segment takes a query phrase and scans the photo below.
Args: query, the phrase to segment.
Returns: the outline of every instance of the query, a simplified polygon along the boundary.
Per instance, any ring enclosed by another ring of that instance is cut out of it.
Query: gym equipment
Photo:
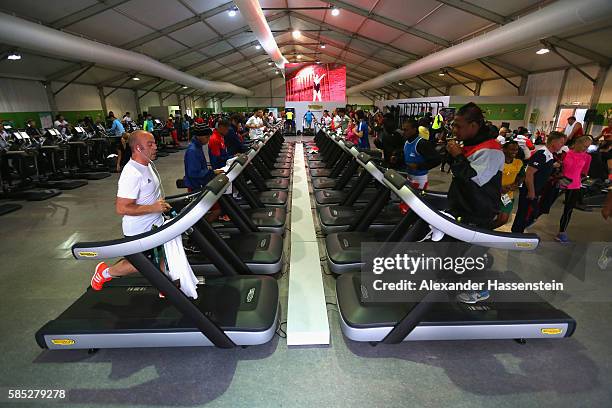
[[[523,342],[528,338],[541,338],[554,339],[572,336],[576,323],[569,315],[551,305],[534,293],[526,293],[521,301],[502,293],[494,293],[495,301],[487,300],[474,305],[462,304],[450,298],[444,299],[439,292],[429,292],[418,302],[390,303],[371,303],[362,301],[368,294],[367,288],[362,285],[359,272],[340,275],[336,283],[337,302],[341,320],[342,331],[347,338],[356,341],[380,342],[389,344],[417,340],[514,339]],[[420,198],[417,192],[407,184],[404,177],[392,170],[388,170],[382,182],[410,206],[412,217],[416,219],[412,231],[431,225],[456,240],[485,246],[515,250],[528,250],[537,248],[539,240],[534,234],[513,234],[494,232],[466,226],[443,214]],[[406,234],[407,240],[416,239],[418,234]],[[508,273],[506,277],[516,278]]]
[[[201,193],[174,218],[159,228],[137,236],[102,242],[78,243],[73,246],[72,252],[76,259],[105,259],[123,256],[137,268],[149,284],[133,286],[109,286],[98,292],[90,288],[56,319],[45,324],[34,336],[41,349],[83,349],[155,347],[215,346],[223,348],[232,348],[238,345],[251,345],[264,344],[273,338],[279,319],[278,285],[273,278],[265,276],[240,276],[233,266],[220,257],[213,256],[218,269],[223,273],[223,277],[207,277],[205,283],[198,285],[198,300],[190,300],[142,253],[157,247],[179,235],[186,233],[198,241],[207,242],[196,226],[229,186],[227,176],[219,175],[209,183]],[[165,299],[158,298],[158,291],[164,293]]]

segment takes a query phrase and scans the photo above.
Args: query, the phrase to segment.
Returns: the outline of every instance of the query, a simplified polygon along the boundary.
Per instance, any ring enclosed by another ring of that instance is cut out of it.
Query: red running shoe
[[[92,276],[91,283],[92,288],[97,291],[102,290],[104,283],[111,280],[111,277],[107,278],[103,276],[103,272],[110,267],[104,262],[99,262],[96,267],[94,275]]]

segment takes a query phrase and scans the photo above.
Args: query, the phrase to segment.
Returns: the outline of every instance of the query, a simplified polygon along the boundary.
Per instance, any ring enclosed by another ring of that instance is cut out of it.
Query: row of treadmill
[[[279,324],[280,309],[277,279],[286,269],[288,260],[283,259],[283,242],[288,220],[287,209],[294,151],[294,144],[284,141],[281,123],[251,143],[248,151],[237,156],[225,173],[216,177],[202,190],[166,198],[177,214],[160,228],[137,236],[101,242],[79,242],[72,249],[75,259],[94,261],[125,257],[140,271],[138,275],[111,280],[99,293],[89,289],[56,319],[47,323],[36,334],[37,344],[46,349],[89,349],[133,347],[212,346],[226,348],[263,344],[272,340]],[[478,309],[454,302],[432,302],[374,303],[365,301],[367,290],[360,280],[362,242],[417,242],[431,224],[453,240],[505,249],[536,249],[540,239],[532,234],[509,234],[481,230],[464,225],[443,214],[446,198],[444,193],[415,191],[406,182],[405,175],[381,167],[377,160],[327,129],[319,129],[313,141],[306,143],[305,152],[317,211],[325,238],[328,265],[336,279],[337,302],[343,334],[351,340],[375,343],[398,343],[408,340],[493,339],[561,338],[571,336],[575,328],[574,319],[534,294],[520,302],[488,302]],[[179,236],[183,237],[184,247],[194,273],[200,277],[197,300],[189,299],[143,254]],[[218,202],[231,221],[208,223],[203,217]],[[400,213],[396,205],[403,200],[411,209],[405,216]],[[83,269],[89,272],[93,263],[89,261]],[[166,299],[160,300],[157,292],[164,292]],[[320,268],[313,266],[313,273],[320,273]]]
[[[120,137],[110,134],[102,124],[89,124],[84,122],[61,131],[54,128],[42,128],[28,127],[20,129],[5,123],[0,129],[0,199],[34,201],[43,201],[60,195],[62,191],[76,189],[87,185],[88,181],[108,178],[115,169],[117,157],[116,153]],[[163,157],[180,150],[169,146],[167,142],[170,137],[162,122],[156,119],[154,133],[158,146],[158,157]],[[0,216],[23,208],[20,204],[13,202],[0,203]],[[132,131],[137,128],[131,121],[126,131]]]

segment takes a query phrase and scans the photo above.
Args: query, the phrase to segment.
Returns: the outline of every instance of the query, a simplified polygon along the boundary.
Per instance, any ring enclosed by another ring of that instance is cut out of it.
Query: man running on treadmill
[[[448,194],[450,213],[463,223],[487,229],[493,229],[495,219],[499,210],[499,202],[501,195],[501,183],[505,157],[495,135],[491,135],[489,129],[486,125],[482,110],[475,103],[468,103],[460,108],[455,116],[453,124],[453,133],[458,140],[464,143],[461,147],[454,139],[447,143],[447,151],[453,158],[451,166],[453,177]],[[486,299],[490,296],[489,291],[460,293],[457,298],[460,302],[473,303]]]
[[[149,232],[154,226],[158,227],[162,225],[164,221],[162,214],[172,208],[162,197],[160,186],[161,182],[151,164],[156,157],[157,147],[152,134],[142,130],[138,130],[130,134],[128,142],[132,152],[131,160],[124,167],[119,178],[116,205],[116,213],[123,216],[122,225],[123,233],[127,237]],[[102,261],[96,267],[91,280],[91,285],[94,290],[101,290],[104,284],[113,278],[138,272],[127,260],[123,259],[111,266]],[[144,254],[151,258],[154,257],[154,249]],[[160,267],[163,268],[163,260],[160,260]]]

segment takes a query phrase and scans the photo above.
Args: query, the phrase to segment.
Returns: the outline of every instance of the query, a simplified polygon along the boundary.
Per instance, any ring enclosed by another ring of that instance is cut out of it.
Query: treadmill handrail
[[[144,233],[119,239],[94,242],[77,242],[72,247],[72,254],[77,259],[104,259],[125,256],[143,252],[158,247],[182,234],[203,218],[204,216],[217,201],[229,186],[229,179],[223,174],[217,176],[206,186],[205,190],[201,192],[199,197],[190,203],[174,218],[160,227]]]
[[[532,250],[536,249],[539,243],[539,237],[535,234],[520,234],[486,230],[486,229],[463,224],[444,214],[422,199],[416,190],[400,175],[395,171],[391,169],[385,173],[384,184],[394,192],[401,199],[422,219],[430,225],[447,235],[464,242],[483,246],[511,250]],[[399,180],[400,177],[403,181],[402,187],[398,189],[392,181],[394,179]]]

